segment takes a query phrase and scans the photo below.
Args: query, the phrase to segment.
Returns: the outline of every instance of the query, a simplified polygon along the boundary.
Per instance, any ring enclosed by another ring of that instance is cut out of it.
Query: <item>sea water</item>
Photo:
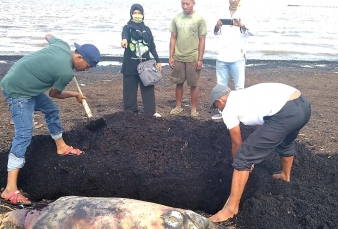
[[[43,35],[50,33],[70,44],[74,50],[73,42],[81,44],[88,43],[95,44],[104,56],[118,57],[123,55],[123,50],[120,46],[122,28],[130,18],[129,11],[135,0],[18,0],[0,0],[0,55],[24,55],[38,50],[47,45]],[[272,60],[295,60],[316,61],[321,60],[338,61],[338,1],[332,0],[313,1],[309,0],[242,0],[242,7],[246,10],[254,36],[248,40],[247,59]],[[177,14],[182,12],[180,0],[140,0],[136,2],[143,6],[145,12],[144,16],[146,25],[150,27],[154,36],[159,56],[163,58],[168,58],[170,33],[169,28],[172,18]],[[194,9],[205,18],[208,29],[206,40],[205,58],[215,59],[217,51],[217,39],[213,33],[213,29],[218,19],[228,15],[227,1],[213,0],[197,0]]]

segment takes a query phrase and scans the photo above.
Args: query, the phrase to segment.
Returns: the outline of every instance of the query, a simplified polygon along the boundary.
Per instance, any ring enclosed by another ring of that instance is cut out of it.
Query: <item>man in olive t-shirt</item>
[[[183,12],[175,16],[172,21],[170,29],[171,34],[170,43],[170,49],[169,64],[172,69],[172,71],[170,79],[173,84],[176,84],[176,107],[171,110],[170,114],[176,115],[182,112],[183,83],[187,80],[187,84],[191,89],[191,116],[198,116],[199,114],[197,111],[198,88],[197,87],[200,76],[200,72],[202,68],[202,61],[205,48],[205,37],[207,33],[206,21],[192,9],[195,4],[195,0],[182,0],[181,3]]]
[[[31,140],[34,127],[33,120],[34,111],[41,111],[44,115],[49,131],[56,144],[57,154],[62,155],[81,155],[82,151],[66,144],[62,137],[62,129],[59,117],[59,110],[57,106],[45,93],[48,89],[50,97],[61,99],[75,97],[80,104],[85,96],[77,92],[63,90],[70,83],[74,74],[73,68],[77,71],[82,71],[96,66],[100,59],[100,52],[94,45],[86,44],[81,46],[75,43],[76,50],[72,52],[67,43],[49,34],[44,37],[50,45],[36,52],[23,57],[14,64],[0,82],[3,95],[9,105],[13,123],[14,121],[15,134],[9,154],[7,168],[8,174],[6,187],[1,194],[1,199],[4,201],[14,205],[31,205],[30,201],[19,192],[17,185],[17,180],[20,169],[24,166],[25,160],[25,154]]]

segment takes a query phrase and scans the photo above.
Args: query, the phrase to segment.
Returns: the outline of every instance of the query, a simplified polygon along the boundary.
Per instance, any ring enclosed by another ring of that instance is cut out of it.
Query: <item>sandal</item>
[[[191,111],[191,115],[192,117],[196,117],[199,116],[199,112],[195,111]]]
[[[1,202],[2,201],[5,203],[17,206],[19,205],[28,206],[32,204],[29,200],[28,198],[24,197],[18,198],[20,197],[18,197],[21,192],[18,189],[17,191],[9,193],[5,198],[1,198]],[[19,202],[21,201],[27,201],[25,202]]]
[[[72,147],[71,145],[63,154],[58,154],[61,156],[79,156],[83,154],[85,153],[79,149],[75,148]],[[71,152],[74,148],[76,150],[76,153],[73,153]]]
[[[175,115],[176,115],[182,112],[184,110],[181,108],[176,108],[176,107],[170,111],[170,114]]]

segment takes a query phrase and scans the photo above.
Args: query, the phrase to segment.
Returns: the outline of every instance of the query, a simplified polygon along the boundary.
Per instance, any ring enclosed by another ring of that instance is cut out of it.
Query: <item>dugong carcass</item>
[[[89,197],[67,196],[59,199],[40,210],[32,210],[24,209],[16,210],[8,214],[2,221],[2,228],[46,229],[220,229],[225,227],[212,223],[206,218],[192,211],[175,208],[149,202],[123,198],[109,198]]]

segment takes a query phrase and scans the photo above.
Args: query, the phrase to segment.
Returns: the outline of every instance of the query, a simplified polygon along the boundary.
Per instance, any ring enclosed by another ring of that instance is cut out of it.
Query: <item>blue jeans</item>
[[[57,106],[47,95],[43,93],[33,97],[17,98],[12,98],[7,95],[3,90],[2,92],[9,106],[13,123],[14,121],[15,134],[10,151],[10,153],[14,154],[17,158],[24,158],[28,146],[30,145],[34,128],[33,118],[34,116],[34,111],[41,111],[44,115],[48,129],[53,138],[53,139],[62,137],[62,129],[59,117],[59,110]]]
[[[217,84],[225,85],[228,86],[229,79],[231,74],[234,81],[235,90],[244,89],[245,77],[245,71],[246,61],[244,55],[242,58],[237,61],[232,63],[224,62],[217,60],[216,61],[216,68]]]

